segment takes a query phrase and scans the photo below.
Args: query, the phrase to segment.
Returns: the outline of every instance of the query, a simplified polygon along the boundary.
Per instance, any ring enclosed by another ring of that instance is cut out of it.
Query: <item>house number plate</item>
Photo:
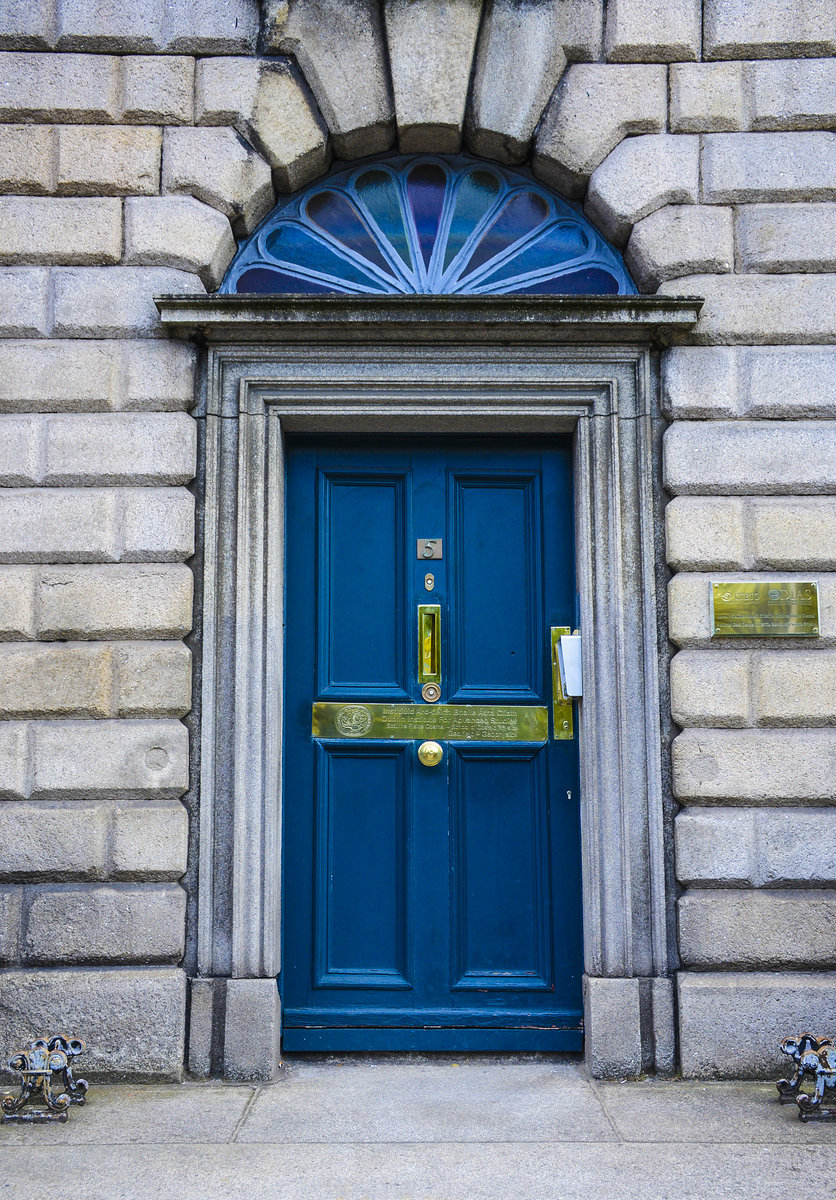
[[[322,738],[372,738],[376,739],[529,742],[546,743],[549,733],[547,708],[538,706],[352,703],[319,702],[313,705],[312,736]]]
[[[420,560],[441,560],[443,557],[443,538],[432,538],[430,539],[417,539],[417,558]]]

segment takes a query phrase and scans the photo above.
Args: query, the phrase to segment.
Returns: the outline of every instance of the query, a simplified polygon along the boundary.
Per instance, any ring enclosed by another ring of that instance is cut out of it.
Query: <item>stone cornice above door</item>
[[[175,336],[209,342],[389,342],[528,342],[567,343],[590,342],[649,342],[663,345],[694,326],[703,302],[699,297],[665,296],[385,296],[379,297],[214,295],[209,297],[168,295],[154,299],[165,327]]]

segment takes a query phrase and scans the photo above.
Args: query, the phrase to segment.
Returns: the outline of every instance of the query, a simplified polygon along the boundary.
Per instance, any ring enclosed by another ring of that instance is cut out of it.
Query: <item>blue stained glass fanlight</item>
[[[224,293],[321,293],[362,295],[399,294],[633,294],[637,291],[620,257],[575,205],[547,190],[524,171],[460,156],[415,155],[372,160],[334,173],[280,204],[239,250],[220,290]]]

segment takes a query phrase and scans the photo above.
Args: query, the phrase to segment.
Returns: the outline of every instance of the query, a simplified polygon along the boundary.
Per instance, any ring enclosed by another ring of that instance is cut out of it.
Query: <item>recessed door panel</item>
[[[575,625],[571,457],[567,438],[533,443],[471,439],[329,441],[293,439],[288,446],[286,668],[284,782],[283,1043],[286,1050],[568,1050],[581,1048],[581,927],[577,759],[575,742],[553,739],[551,725],[551,627]]]
[[[457,625],[453,700],[482,704],[489,697],[498,702],[542,702],[541,680],[538,676],[538,651],[542,630],[542,600],[540,584],[540,477],[521,473],[469,475],[456,472],[451,479],[452,505],[456,534],[456,551],[451,565],[452,605]]]
[[[552,985],[549,949],[551,942],[550,918],[549,851],[545,748],[455,748],[451,822],[452,941],[457,989],[549,989]]]
[[[407,696],[404,633],[399,616],[404,604],[404,568],[402,552],[405,536],[405,477],[320,473],[320,501],[317,528],[319,581],[318,646],[318,682],[321,696],[334,694],[393,699]]]
[[[314,916],[315,955],[318,987],[407,987],[407,881],[409,877],[408,852],[411,816],[410,794],[411,766],[405,747],[358,747],[350,745],[319,745],[317,753],[317,793],[314,876],[317,886]]]

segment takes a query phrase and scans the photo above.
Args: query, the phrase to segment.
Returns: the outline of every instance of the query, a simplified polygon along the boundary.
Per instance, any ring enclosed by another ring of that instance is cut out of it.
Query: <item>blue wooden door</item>
[[[450,439],[419,441],[297,441],[288,455],[284,843],[283,1043],[286,1050],[573,1050],[581,1048],[581,924],[577,757],[575,741],[555,740],[549,727],[539,740],[514,740],[491,714],[552,705],[550,627],[573,625],[575,602],[572,542],[571,454],[566,440],[542,438],[539,444]],[[403,722],[432,720],[422,690],[429,633],[434,637],[440,706],[476,706],[491,719],[436,739],[444,754],[437,766],[424,765],[417,756],[421,738]],[[334,726],[312,726],[312,706],[341,716]],[[399,723],[382,735],[371,712],[394,713]],[[437,606],[429,628],[426,606]]]

